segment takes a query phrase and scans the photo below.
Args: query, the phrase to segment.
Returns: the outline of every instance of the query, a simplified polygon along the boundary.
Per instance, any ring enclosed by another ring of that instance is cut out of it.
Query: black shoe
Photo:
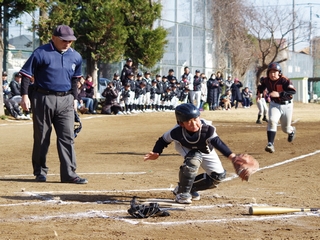
[[[268,120],[265,116],[262,120],[266,122],[268,122]]]
[[[63,183],[67,183],[82,184],[87,184],[88,182],[88,180],[84,178],[77,177],[73,179],[72,179],[69,181],[63,181]]]
[[[41,175],[37,175],[35,179],[37,182],[46,182],[46,176],[39,174]]]
[[[288,142],[292,142],[295,138],[296,129],[294,126],[293,129],[292,133],[288,134]]]
[[[255,122],[258,124],[262,124],[261,120],[259,119]]]

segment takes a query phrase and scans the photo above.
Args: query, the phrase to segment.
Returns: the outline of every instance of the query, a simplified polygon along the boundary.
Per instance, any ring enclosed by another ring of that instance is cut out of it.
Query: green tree
[[[19,0],[13,1],[7,0],[3,0],[1,1],[0,2],[0,73],[2,73],[3,69],[3,64],[4,58],[3,60],[4,52],[4,41],[6,45],[7,43],[2,37],[3,35],[6,39],[8,35],[8,23],[9,23],[14,19],[18,17],[22,14],[26,12],[30,13],[30,12],[34,11],[37,7],[37,4],[41,2],[42,1],[36,1],[38,2],[31,0]],[[3,93],[4,92],[0,91],[0,116],[4,115],[3,100]]]
[[[93,80],[96,85],[97,81],[97,65],[99,61],[104,62],[112,62],[119,61],[122,57],[124,53],[124,47],[127,36],[126,28],[123,27],[124,20],[123,15],[120,11],[121,9],[121,2],[117,0],[109,1],[94,0],[84,1],[67,0],[65,1],[53,1],[44,6],[49,13],[49,18],[41,18],[39,25],[39,34],[43,42],[50,40],[52,34],[52,30],[58,25],[63,24],[71,26],[75,32],[77,39],[74,44],[74,48],[80,53],[87,62],[87,72],[93,76]]]
[[[167,31],[162,27],[153,28],[155,21],[161,17],[162,4],[156,3],[151,0],[133,0],[129,1],[123,0],[124,4],[122,11],[125,17],[125,26],[128,32],[128,36],[126,43],[125,56],[133,59],[134,68],[137,69],[139,64],[143,65],[150,68],[154,66],[163,56],[165,50]]]

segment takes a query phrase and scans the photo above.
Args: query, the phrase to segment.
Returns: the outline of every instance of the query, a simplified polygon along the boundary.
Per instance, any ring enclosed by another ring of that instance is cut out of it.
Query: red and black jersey
[[[261,83],[258,87],[258,93],[263,93],[263,92],[266,88],[270,94],[271,92],[275,91],[280,93],[280,97],[276,98],[271,98],[272,101],[279,102],[291,100],[296,92],[296,90],[293,85],[290,79],[286,78],[285,76],[281,76],[278,80],[272,81],[269,77],[261,78],[260,83]]]

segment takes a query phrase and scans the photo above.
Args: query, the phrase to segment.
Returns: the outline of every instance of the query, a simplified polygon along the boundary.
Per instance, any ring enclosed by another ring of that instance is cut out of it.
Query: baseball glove
[[[259,164],[257,160],[252,156],[248,154],[237,154],[232,160],[233,165],[238,176],[243,180],[248,181],[250,176],[254,173],[259,169]]]
[[[134,196],[130,203],[130,208],[128,209],[128,213],[132,216],[136,218],[147,218],[153,216],[170,216],[169,212],[168,211],[164,211],[159,208],[159,204],[157,203],[149,203],[149,205],[140,204],[136,199],[136,197]]]

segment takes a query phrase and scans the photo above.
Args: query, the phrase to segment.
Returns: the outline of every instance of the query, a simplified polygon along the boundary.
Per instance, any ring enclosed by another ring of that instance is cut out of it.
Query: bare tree
[[[271,62],[276,62],[280,63],[287,60],[288,50],[292,43],[293,42],[297,43],[298,42],[304,40],[305,32],[308,28],[308,23],[297,18],[298,14],[295,14],[287,8],[282,7],[278,5],[273,5],[275,6],[255,7],[251,6],[246,8],[244,16],[246,26],[255,43],[255,51],[257,52],[256,59],[256,83],[258,83],[261,76]],[[295,32],[295,39],[290,41],[289,40],[294,30]]]
[[[215,0],[213,6],[214,32],[216,47],[216,58],[218,59],[216,68],[223,70],[227,70],[235,76],[243,76],[249,67],[255,52],[252,39],[248,34],[243,16],[243,12],[246,10],[245,5],[246,1],[242,0],[231,0],[227,1],[223,0]]]

